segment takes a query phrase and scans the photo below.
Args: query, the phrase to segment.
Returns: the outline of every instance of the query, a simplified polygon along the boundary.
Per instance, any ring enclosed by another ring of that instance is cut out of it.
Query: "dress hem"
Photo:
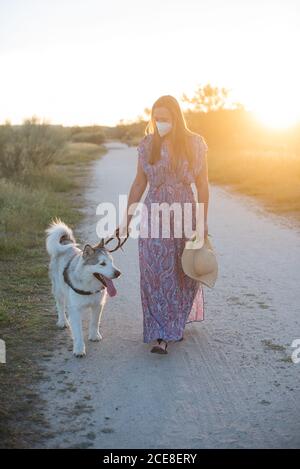
[[[161,339],[167,341],[171,342],[180,340],[181,338],[182,337],[175,338],[169,339],[171,338],[161,337]],[[203,316],[203,319],[199,320],[193,320],[186,322],[185,326],[186,325],[195,322],[203,322],[205,318]],[[143,339],[143,343],[150,343],[157,340],[158,338],[159,337],[155,337],[155,338],[148,340]]]

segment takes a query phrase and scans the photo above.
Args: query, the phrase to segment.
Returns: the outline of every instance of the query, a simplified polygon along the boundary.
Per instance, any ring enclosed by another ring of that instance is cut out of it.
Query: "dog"
[[[76,242],[72,229],[59,219],[55,219],[46,230],[46,249],[50,257],[49,274],[52,286],[52,293],[54,297],[58,316],[57,325],[60,328],[70,327],[73,340],[73,354],[77,357],[83,357],[86,353],[82,327],[82,315],[90,309],[89,336],[89,341],[100,341],[102,337],[99,331],[101,316],[108,296],[113,297],[117,292],[112,280],[118,278],[122,272],[114,265],[112,256],[110,253],[116,249],[108,250],[103,239],[95,247],[87,243],[81,251]]]

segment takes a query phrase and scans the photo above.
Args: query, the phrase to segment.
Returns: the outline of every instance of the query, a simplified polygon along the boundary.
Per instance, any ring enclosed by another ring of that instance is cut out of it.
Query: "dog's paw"
[[[64,329],[68,327],[69,327],[69,326],[68,322],[59,320],[56,322],[56,326],[60,329]]]
[[[86,356],[86,352],[85,351],[81,351],[77,352],[73,351],[73,355],[78,358],[81,358]]]
[[[94,332],[89,334],[89,339],[90,341],[97,342],[101,340],[102,338],[101,334],[98,332]]]
[[[76,357],[80,358],[85,356],[86,354],[85,348],[75,347],[74,347],[73,351],[73,355]]]

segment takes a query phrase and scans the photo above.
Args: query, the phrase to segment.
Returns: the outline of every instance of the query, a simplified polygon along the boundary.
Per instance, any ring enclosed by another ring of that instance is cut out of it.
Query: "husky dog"
[[[86,244],[83,250],[79,249],[71,228],[57,218],[47,229],[46,248],[50,257],[49,274],[52,285],[52,292],[55,299],[58,316],[57,327],[62,328],[70,326],[73,339],[73,354],[78,357],[85,356],[85,346],[82,328],[82,313],[89,309],[91,313],[89,327],[89,340],[98,342],[102,338],[99,331],[99,325],[103,309],[107,299],[107,294],[112,297],[117,293],[112,280],[120,276],[121,272],[114,265],[110,251],[106,248],[103,238],[98,245],[93,246]]]

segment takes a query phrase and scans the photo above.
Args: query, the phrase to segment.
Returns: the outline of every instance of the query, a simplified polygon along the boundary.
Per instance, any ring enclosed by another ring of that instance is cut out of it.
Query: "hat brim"
[[[181,262],[184,273],[193,279],[198,281],[209,288],[213,288],[216,282],[218,274],[218,265],[215,261],[215,266],[212,272],[206,273],[208,274],[203,274],[199,275],[199,274],[195,272],[193,265],[194,265],[193,258],[195,250],[191,249],[187,249],[185,248],[182,253]],[[203,248],[207,247],[212,249],[212,247],[208,240]]]

